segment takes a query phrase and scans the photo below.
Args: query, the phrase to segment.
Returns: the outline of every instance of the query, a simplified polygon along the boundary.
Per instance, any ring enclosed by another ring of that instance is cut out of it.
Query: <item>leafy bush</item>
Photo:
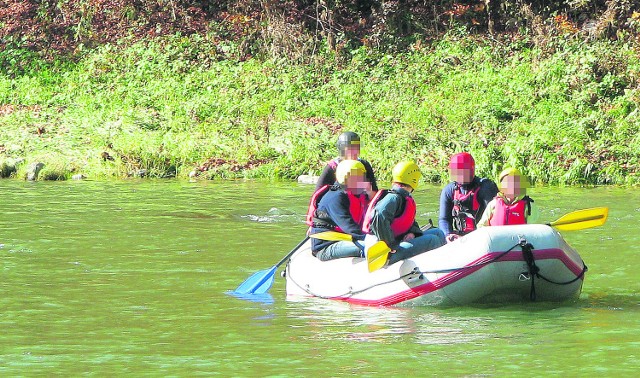
[[[559,184],[638,183],[640,76],[638,46],[630,42],[586,41],[557,35],[545,47],[530,43],[526,38],[482,39],[458,27],[431,44],[415,44],[410,51],[392,54],[365,46],[354,49],[348,62],[326,55],[311,66],[270,59],[222,59],[213,45],[200,37],[176,35],[121,45],[106,45],[87,54],[76,63],[51,64],[23,75],[0,74],[0,157],[25,158],[56,156],[72,163],[59,169],[63,178],[76,171],[96,177],[143,175],[157,177],[197,175],[208,177],[291,179],[300,174],[318,174],[327,160],[336,155],[335,140],[341,131],[352,130],[362,134],[363,156],[372,163],[382,181],[389,179],[391,167],[399,160],[416,159],[429,182],[448,181],[446,166],[450,155],[465,149],[477,158],[479,175],[494,176],[507,164],[523,168],[535,182]]]

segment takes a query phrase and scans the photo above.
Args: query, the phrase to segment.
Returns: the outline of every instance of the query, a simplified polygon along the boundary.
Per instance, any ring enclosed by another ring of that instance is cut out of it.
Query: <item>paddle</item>
[[[555,221],[547,224],[563,231],[574,230],[580,230],[599,226],[604,224],[608,215],[608,208],[604,207],[586,209],[578,210],[567,214]],[[379,241],[370,248],[367,252],[367,260],[370,273],[383,267],[387,260],[390,249],[385,242]]]
[[[553,222],[546,224],[552,226],[560,230],[568,231],[573,230],[580,230],[593,227],[596,227],[604,224],[608,215],[608,207],[599,207],[595,208],[592,208],[574,211],[565,215]]]
[[[370,248],[367,253],[367,259],[369,272],[371,272],[381,268],[386,262],[388,253],[390,249],[384,241],[379,241]],[[327,231],[310,235],[310,237],[324,240],[335,241],[353,241],[352,235],[339,232],[331,231]]]
[[[309,238],[307,235],[302,241],[281,260],[269,269],[259,271],[255,273],[237,287],[234,292],[238,294],[264,294],[270,289],[273,283],[275,273],[278,267],[290,258]]]
[[[366,252],[369,273],[379,269],[384,266],[387,260],[388,254],[391,250],[384,241],[378,241],[368,249],[367,254]],[[327,231],[310,235],[310,237],[324,240],[337,241],[353,241],[351,235],[339,232],[331,231]]]
[[[373,272],[381,268],[386,264],[389,254],[391,250],[389,246],[383,241],[379,241],[368,249],[367,253],[367,258],[368,268],[369,272]],[[421,227],[422,232],[434,227],[431,219],[429,219],[429,222]]]
[[[388,246],[384,241],[378,241],[368,249],[367,253],[367,260],[369,273],[375,271],[383,267],[387,261],[388,255],[391,250]]]
[[[311,238],[319,239],[329,241],[349,241],[349,242],[353,241],[353,239],[351,235],[340,232],[332,231],[324,231],[326,232],[321,232],[310,235]]]

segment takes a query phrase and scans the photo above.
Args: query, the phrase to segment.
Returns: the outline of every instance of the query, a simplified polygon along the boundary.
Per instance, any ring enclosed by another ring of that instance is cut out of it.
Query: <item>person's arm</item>
[[[394,234],[391,229],[391,224],[402,203],[402,198],[398,195],[393,193],[389,193],[377,203],[373,211],[370,227],[372,233],[380,240],[384,241],[392,249],[396,249],[398,245]]]
[[[478,193],[479,198],[478,199],[481,206],[485,206],[494,199],[497,194],[498,196],[499,190],[496,184],[492,180],[486,179],[482,183],[481,187]]]
[[[478,211],[476,214],[476,219],[482,217],[489,202],[493,200],[499,191],[496,184],[492,180],[484,179],[481,184],[480,188],[477,195],[479,197],[477,198],[479,205]]]
[[[476,223],[478,228],[486,226],[489,226],[489,222],[491,219],[493,215],[495,208],[495,198],[487,204],[485,209],[480,220]]]
[[[449,184],[441,191],[439,206],[440,206],[439,213],[439,217],[438,224],[439,228],[443,231],[446,236],[452,233],[452,228],[453,192],[453,184]]]
[[[349,198],[347,194],[342,191],[334,200],[327,204],[327,212],[332,221],[346,233],[350,234],[359,238],[362,236],[362,227],[356,223],[349,210],[350,206]]]
[[[367,161],[363,159],[359,159],[363,164],[365,167],[367,180],[371,183],[372,191],[376,192],[378,189],[377,182],[371,164]]]
[[[335,170],[328,164],[327,164],[318,179],[315,190],[317,191],[320,188],[325,185],[333,185],[336,181],[336,177]]]

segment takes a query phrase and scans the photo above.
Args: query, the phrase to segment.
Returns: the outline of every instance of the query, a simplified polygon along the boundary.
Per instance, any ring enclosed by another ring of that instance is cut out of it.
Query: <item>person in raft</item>
[[[317,239],[312,239],[312,254],[322,261],[346,257],[363,257],[363,245],[364,235],[362,231],[362,224],[369,199],[366,193],[371,190],[371,184],[365,177],[366,169],[362,162],[355,160],[341,160],[336,169],[336,183],[332,185],[326,185],[322,187],[313,194],[307,214],[307,223],[310,227],[309,235],[330,230],[352,235],[353,241],[329,241]]]
[[[365,238],[365,251],[374,244],[380,240],[384,241],[391,250],[388,262],[389,266],[399,261],[439,247],[446,244],[445,234],[439,228],[432,228],[422,231],[415,220],[416,210],[416,203],[411,194],[418,186],[418,182],[422,176],[418,166],[412,161],[398,163],[392,170],[392,186],[390,190],[381,190],[377,192],[368,207],[364,220],[363,231],[368,234]]]
[[[336,169],[339,163],[343,160],[357,160],[361,162],[365,168],[367,180],[371,183],[371,190],[374,191],[378,190],[376,179],[370,163],[363,159],[359,158],[360,150],[360,137],[355,132],[344,132],[338,137],[337,147],[339,152],[339,156],[331,160],[327,163],[316,184],[316,191],[325,185],[333,185],[336,181]]]
[[[498,193],[498,188],[492,180],[484,178],[480,178],[475,175],[475,161],[469,153],[464,152],[452,155],[449,166],[449,170],[452,182],[444,187],[440,195],[439,228],[445,233],[448,243],[476,229],[476,222],[483,214],[487,205]]]
[[[500,173],[498,181],[499,181],[500,191],[491,202],[488,203],[482,217],[477,225],[478,227],[504,225],[514,225],[531,223],[535,223],[538,218],[538,211],[533,201],[526,193],[526,188],[531,187],[528,180],[517,168],[507,168]]]

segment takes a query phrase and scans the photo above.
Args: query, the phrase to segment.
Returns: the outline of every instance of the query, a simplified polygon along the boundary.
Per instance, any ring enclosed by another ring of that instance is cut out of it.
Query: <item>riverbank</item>
[[[311,65],[290,63],[283,60],[251,58],[244,60],[222,59],[211,51],[212,44],[197,35],[161,37],[124,46],[106,45],[86,54],[78,62],[49,62],[21,75],[0,74],[0,175],[24,178],[30,164],[44,163],[40,178],[66,179],[79,174],[93,179],[134,176],[165,177],[291,179],[303,174],[317,174],[336,152],[335,141],[341,130],[354,130],[363,136],[363,156],[370,160],[383,179],[398,160],[412,158],[421,166],[427,182],[446,182],[448,156],[463,149],[475,155],[480,175],[494,176],[506,165],[520,166],[537,184],[640,184],[640,110],[640,54],[637,44],[629,42],[591,41],[562,35],[552,38],[542,47],[525,37],[478,38],[462,30],[453,30],[435,43],[413,45],[407,52],[393,54],[377,52],[364,46],[353,51],[348,62],[320,54]],[[15,160],[23,162],[9,169]]]

